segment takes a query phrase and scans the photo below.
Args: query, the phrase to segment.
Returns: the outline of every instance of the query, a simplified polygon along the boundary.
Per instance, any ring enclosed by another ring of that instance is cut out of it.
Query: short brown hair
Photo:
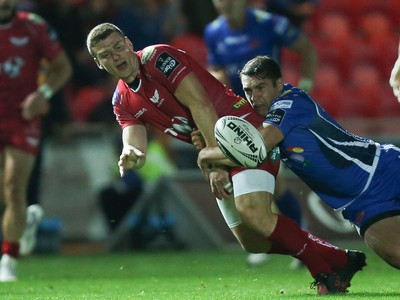
[[[116,32],[120,34],[123,38],[125,36],[121,29],[119,29],[116,25],[109,23],[103,23],[94,27],[90,32],[87,37],[86,43],[87,47],[88,50],[91,55],[96,58],[96,53],[94,53],[92,48],[99,42],[107,38],[111,33]]]
[[[275,82],[277,79],[282,77],[281,71],[279,66],[271,57],[267,56],[256,56],[256,57],[247,62],[241,71],[239,71],[239,75],[245,75],[253,77],[260,79],[270,79]]]

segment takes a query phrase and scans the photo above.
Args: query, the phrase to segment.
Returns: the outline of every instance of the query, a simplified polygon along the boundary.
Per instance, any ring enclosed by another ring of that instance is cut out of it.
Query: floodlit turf
[[[175,300],[216,299],[307,299],[316,298],[316,291],[309,288],[312,279],[305,269],[290,271],[288,267],[291,258],[282,256],[275,256],[263,266],[250,268],[245,264],[246,255],[243,251],[235,251],[225,252],[172,252],[107,254],[81,255],[39,255],[22,259],[19,265],[19,281],[12,283],[0,283],[0,299],[103,299],[146,299],[157,300],[171,299]],[[348,295],[332,296],[323,296],[327,299],[400,299],[400,290],[399,271],[389,267],[368,250],[363,249],[367,254],[367,267],[355,276]]]

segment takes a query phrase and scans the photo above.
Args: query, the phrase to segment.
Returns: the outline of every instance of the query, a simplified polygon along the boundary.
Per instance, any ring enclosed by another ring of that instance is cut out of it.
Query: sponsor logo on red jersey
[[[179,65],[180,64],[176,59],[166,52],[162,52],[158,57],[156,61],[155,67],[161,71],[168,79],[172,73]]]

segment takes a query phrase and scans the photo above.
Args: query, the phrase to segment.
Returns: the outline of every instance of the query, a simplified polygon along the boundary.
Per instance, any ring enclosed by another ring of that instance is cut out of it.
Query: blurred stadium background
[[[71,121],[60,131],[51,135],[45,140],[40,201],[47,215],[40,226],[38,252],[100,251],[107,250],[146,248],[224,249],[238,246],[221,217],[209,189],[196,168],[195,161],[196,154],[191,147],[175,141],[171,141],[176,160],[177,171],[171,176],[163,177],[147,186],[116,230],[110,230],[99,202],[99,191],[115,180],[115,167],[118,156],[115,151],[115,140],[119,139],[120,131],[111,114],[110,97],[114,83],[103,79],[92,84],[67,89],[67,103],[71,113]],[[400,0],[321,0],[304,28],[318,50],[319,62],[313,95],[330,113],[341,121],[343,125],[355,133],[373,138],[380,142],[391,142],[399,145],[400,129],[400,106],[393,94],[388,82],[391,69],[397,57],[400,27]],[[359,240],[354,230],[337,215],[325,207],[309,189],[293,175],[289,183],[301,200],[310,231],[330,240]],[[216,16],[210,1],[182,1],[180,5],[190,22],[192,30],[168,37],[167,41],[184,48],[203,61],[205,50],[198,33],[204,24]],[[283,71],[287,81],[296,84],[298,77],[298,57],[286,51],[283,54]],[[127,4],[134,10],[134,4],[159,5],[175,4],[180,1],[107,1],[120,8]],[[96,67],[89,58],[84,55],[85,48],[79,50],[80,64],[88,69]],[[74,8],[79,9],[86,6],[87,2],[100,3],[104,1],[81,1],[70,1]],[[51,3],[47,0],[36,2]]]

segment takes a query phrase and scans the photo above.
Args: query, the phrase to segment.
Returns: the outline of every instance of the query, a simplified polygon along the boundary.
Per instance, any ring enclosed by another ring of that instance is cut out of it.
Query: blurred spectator
[[[5,205],[2,226],[3,237],[2,246],[2,257],[0,263],[0,281],[13,281],[17,279],[16,268],[20,247],[19,241],[25,229],[26,219],[27,188],[31,172],[40,149],[41,125],[41,116],[47,113],[49,109],[48,100],[68,82],[72,72],[71,65],[67,55],[58,40],[56,32],[39,16],[31,13],[17,11],[17,1],[0,1],[0,38],[1,42],[0,47],[0,97],[2,101],[0,109],[0,129],[2,143],[0,157],[2,164],[3,184],[1,197]],[[40,70],[44,66],[44,81],[40,82],[39,76]]]
[[[75,71],[77,64],[75,57],[75,52],[82,47],[85,37],[82,30],[82,24],[80,20],[78,8],[73,0],[64,1],[60,0],[38,0],[36,1],[22,1],[19,5],[19,10],[24,10],[36,13],[44,18],[48,23],[58,34],[58,40],[63,47],[72,65],[72,76],[69,83],[80,82],[80,79],[75,79],[77,74]],[[43,156],[43,149],[44,139],[57,133],[65,125],[69,123],[70,119],[70,113],[65,88],[54,94],[50,100],[50,108],[49,113],[44,116],[42,120],[42,129],[43,133],[40,142],[40,149],[32,171],[28,187],[28,205],[40,204],[40,195],[41,175]],[[46,66],[44,63],[39,78],[39,82],[44,82],[46,79]],[[29,254],[33,249],[26,249],[24,245],[24,239],[22,239],[21,254]]]
[[[214,0],[215,6],[221,15],[211,23],[206,26],[204,37],[207,45],[209,70],[220,80],[229,86],[238,94],[244,96],[237,71],[241,69],[246,61],[254,57],[259,54],[269,55],[275,59],[275,61],[281,62],[281,52],[283,48],[288,48],[296,53],[300,56],[300,71],[301,75],[298,85],[303,89],[309,92],[312,87],[317,64],[317,56],[315,48],[308,38],[301,30],[290,25],[287,18],[277,15],[268,15],[264,11],[247,8],[247,0],[242,0],[235,2],[228,0]],[[227,8],[229,5],[232,9]]]
[[[318,0],[264,0],[265,4],[265,9],[269,12],[282,15],[288,18],[293,25],[297,27],[304,27],[305,23],[309,21],[313,16],[318,5],[320,1]]]

